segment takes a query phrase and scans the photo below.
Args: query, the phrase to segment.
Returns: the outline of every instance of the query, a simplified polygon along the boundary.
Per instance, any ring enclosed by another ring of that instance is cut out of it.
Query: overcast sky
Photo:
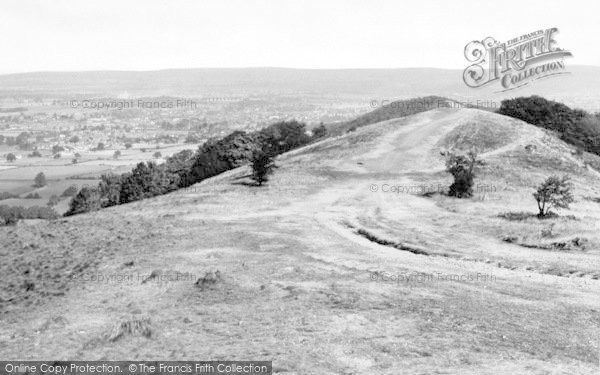
[[[566,63],[576,65],[600,65],[600,26],[598,1],[519,1],[507,0],[490,2],[462,0],[371,1],[341,0],[197,0],[142,0],[138,1],[120,0],[87,1],[73,0],[3,0],[0,4],[0,29],[1,41],[0,73],[40,71],[111,70],[149,70],[171,68],[226,67],[367,68],[433,67],[462,69],[467,65],[463,55],[464,46],[470,41],[490,36],[503,41],[540,29],[558,27],[557,45],[571,51],[575,56]]]

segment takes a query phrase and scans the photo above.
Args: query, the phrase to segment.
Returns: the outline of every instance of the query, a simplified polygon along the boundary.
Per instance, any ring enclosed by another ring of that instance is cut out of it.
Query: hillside
[[[380,374],[417,373],[485,374],[597,373],[600,338],[600,188],[596,183],[600,174],[582,160],[597,156],[581,155],[547,131],[521,121],[481,110],[441,108],[406,117],[367,125],[279,156],[273,177],[264,188],[247,186],[249,167],[236,168],[183,191],[52,222],[0,228],[0,271],[5,277],[1,286],[0,357],[30,359],[89,359],[128,358],[273,360],[276,373],[301,374],[375,373]],[[576,202],[557,219],[511,221],[497,216],[502,213],[537,212],[532,188],[552,173],[572,175]],[[477,170],[475,198],[460,201],[437,193],[427,197],[422,194],[451,184],[440,151],[476,149],[486,164]]]

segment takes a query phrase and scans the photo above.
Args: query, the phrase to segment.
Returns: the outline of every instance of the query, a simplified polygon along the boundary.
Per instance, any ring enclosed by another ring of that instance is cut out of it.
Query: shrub
[[[324,137],[327,133],[327,130],[323,123],[321,122],[319,126],[313,129],[312,132],[313,138],[320,138]]]
[[[163,166],[159,166],[152,162],[140,163],[134,168],[132,172],[122,175],[120,184],[119,199],[119,203],[122,204],[131,202],[164,194],[177,189],[179,176],[168,173]]]
[[[27,156],[31,158],[36,157],[42,157],[42,154],[37,150],[34,151],[30,154]]]
[[[34,185],[36,188],[40,188],[46,186],[47,184],[46,177],[45,179],[45,175],[43,172],[39,172],[34,179]]]
[[[117,150],[116,150],[113,155],[114,160],[115,159],[118,159],[121,155],[121,151]]]
[[[59,216],[54,210],[48,207],[32,206],[34,207],[25,208],[21,206],[12,206],[0,205],[0,225],[11,225],[15,224],[22,219],[44,219],[49,220],[58,218]]]
[[[121,179],[121,175],[110,173],[101,176],[101,180],[99,184],[101,203],[101,207],[108,207],[118,205],[120,201]]]
[[[77,193],[77,187],[73,185],[72,185],[65,189],[61,195],[61,197],[72,197],[76,195]]]
[[[14,162],[16,160],[16,156],[12,153],[8,153],[6,156],[7,163],[8,162]]]
[[[1,192],[0,195],[0,201],[3,200],[15,198],[19,198],[19,196],[17,195],[6,192]]]
[[[465,155],[448,154],[446,161],[446,171],[453,175],[454,181],[449,188],[448,195],[460,198],[467,198],[472,196],[473,192],[474,176],[474,172],[473,170],[476,164],[480,163],[476,158],[476,154],[472,151]]]
[[[54,145],[52,148],[52,152],[53,154],[57,154],[64,151],[64,148],[62,146],[58,145]]]
[[[269,150],[264,147],[263,148],[255,150],[252,157],[252,174],[251,178],[258,186],[262,186],[264,182],[268,181],[268,175],[272,173],[272,171],[275,166],[273,161],[273,157]]]
[[[306,125],[295,120],[290,121],[285,121],[276,123],[269,126],[259,132],[259,143],[268,143],[274,146],[273,153],[278,154],[283,153],[306,144],[310,141],[310,137],[306,133]]]
[[[46,204],[50,207],[56,206],[60,201],[59,197],[56,195],[52,195],[49,199],[48,203]]]
[[[40,197],[39,193],[35,192],[36,193],[30,193],[23,198],[25,199],[41,199],[41,195]]]
[[[569,177],[565,175],[561,178],[554,176],[550,176],[541,184],[537,188],[533,195],[537,203],[539,212],[538,214],[538,218],[543,218],[547,217],[552,207],[561,208],[569,208],[570,203],[575,202],[571,192],[572,184]]]

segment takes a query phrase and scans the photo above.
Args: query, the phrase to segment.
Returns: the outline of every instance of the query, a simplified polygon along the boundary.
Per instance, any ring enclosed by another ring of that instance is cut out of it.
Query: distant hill
[[[582,66],[567,66],[568,71],[573,74],[544,79],[521,89],[504,93],[494,93],[498,87],[487,87],[472,90],[463,83],[461,70],[425,68],[379,69],[297,69],[281,68],[183,69],[140,72],[124,71],[60,72],[44,72],[0,75],[0,96],[45,94],[62,95],[80,94],[85,95],[137,96],[158,95],[202,96],[252,94],[286,94],[354,96],[382,101],[413,98],[419,96],[438,95],[460,100],[481,100],[486,99],[499,100],[516,96],[538,95],[564,102],[571,106],[578,106],[592,110],[600,110],[600,67]]]

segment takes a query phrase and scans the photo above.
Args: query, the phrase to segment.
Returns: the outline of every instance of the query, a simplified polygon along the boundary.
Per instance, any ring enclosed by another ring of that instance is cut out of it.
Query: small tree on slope
[[[550,208],[554,207],[561,208],[569,208],[570,203],[574,202],[574,198],[571,192],[572,184],[569,177],[565,175],[561,179],[557,176],[550,176],[541,184],[537,188],[536,192],[533,193],[534,198],[536,199],[539,211],[538,218],[543,218],[547,216],[550,211]]]
[[[252,155],[251,163],[252,169],[252,174],[251,178],[258,186],[262,186],[264,182],[268,181],[268,175],[272,173],[274,167],[273,156],[265,146],[263,148],[255,150]]]
[[[473,192],[472,187],[474,183],[474,172],[473,170],[476,164],[481,164],[481,162],[477,160],[475,152],[471,151],[466,155],[461,155],[449,154],[446,161],[446,170],[454,177],[454,181],[449,188],[449,195],[459,198],[467,198],[472,196]]]

